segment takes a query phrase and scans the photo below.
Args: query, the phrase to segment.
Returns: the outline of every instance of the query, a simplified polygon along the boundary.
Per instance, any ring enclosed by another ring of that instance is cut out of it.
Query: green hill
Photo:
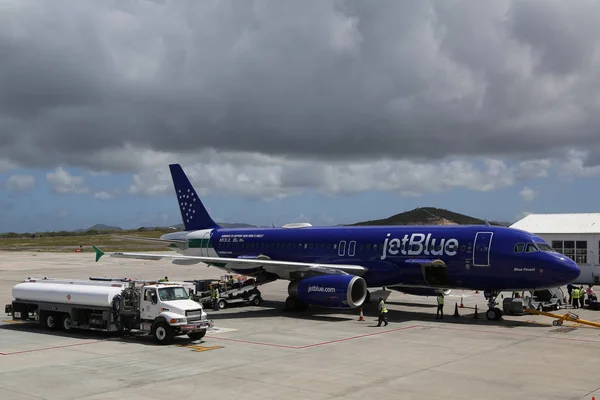
[[[453,212],[448,210],[430,207],[422,207],[409,211],[394,215],[384,219],[360,222],[349,225],[353,226],[380,225],[486,225],[485,220]],[[490,225],[506,226],[506,223],[493,221],[489,221]]]

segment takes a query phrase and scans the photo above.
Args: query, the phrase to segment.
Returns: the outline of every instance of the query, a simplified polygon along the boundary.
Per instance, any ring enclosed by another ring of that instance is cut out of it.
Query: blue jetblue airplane
[[[578,265],[570,259],[555,251],[541,238],[531,233],[511,228],[485,225],[476,226],[382,226],[314,227],[309,223],[289,224],[279,228],[223,228],[213,221],[180,165],[174,164],[169,166],[184,225],[185,231],[166,234],[157,239],[144,239],[164,243],[180,254],[165,255],[121,252],[111,253],[112,257],[153,260],[172,259],[175,264],[188,265],[202,262],[233,273],[254,277],[259,285],[279,279],[290,280],[285,309],[299,311],[313,305],[335,308],[348,308],[359,307],[371,297],[368,288],[382,287],[410,294],[429,296],[442,292],[448,295],[452,289],[482,290],[488,302],[487,319],[498,320],[502,314],[495,301],[501,290],[535,290],[562,286],[575,280],[581,274]],[[96,261],[105,253],[97,250]]]

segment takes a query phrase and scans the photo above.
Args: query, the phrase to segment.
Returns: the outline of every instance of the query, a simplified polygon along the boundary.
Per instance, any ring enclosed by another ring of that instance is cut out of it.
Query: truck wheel
[[[153,335],[156,341],[160,344],[164,344],[170,342],[173,336],[173,333],[170,326],[165,322],[160,322],[154,326],[153,331]]]
[[[220,299],[217,304],[218,308],[220,309],[224,309],[226,307],[226,303],[224,299]]]
[[[70,315],[69,314],[65,314],[62,321],[63,327],[63,329],[66,331],[70,331],[72,328]]]
[[[261,298],[258,296],[257,296],[252,300],[252,304],[255,306],[259,306],[261,301]]]
[[[196,341],[201,339],[205,336],[206,332],[206,329],[203,329],[203,330],[199,332],[189,333],[188,336],[191,339],[189,340]]]
[[[56,316],[52,313],[48,313],[45,317],[45,324],[47,328],[52,329],[56,329],[58,324]]]

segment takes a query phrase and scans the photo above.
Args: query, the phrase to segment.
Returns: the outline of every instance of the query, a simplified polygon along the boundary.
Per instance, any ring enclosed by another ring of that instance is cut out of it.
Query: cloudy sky
[[[528,212],[598,212],[600,164],[600,2],[583,0],[473,1],[351,1],[77,0],[4,0],[0,8],[0,231],[30,231],[85,228],[98,222],[126,228],[181,223],[167,164],[181,163],[217,221],[275,225],[305,221],[321,225],[380,218],[421,206],[432,206],[496,220],[513,221]]]

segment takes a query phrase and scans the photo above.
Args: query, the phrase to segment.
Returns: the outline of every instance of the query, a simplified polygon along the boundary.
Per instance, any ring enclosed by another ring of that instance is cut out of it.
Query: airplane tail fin
[[[182,218],[184,225],[186,231],[193,230],[197,230],[215,228],[221,227],[213,221],[182,168],[178,163],[169,165],[175,191],[179,205]]]

